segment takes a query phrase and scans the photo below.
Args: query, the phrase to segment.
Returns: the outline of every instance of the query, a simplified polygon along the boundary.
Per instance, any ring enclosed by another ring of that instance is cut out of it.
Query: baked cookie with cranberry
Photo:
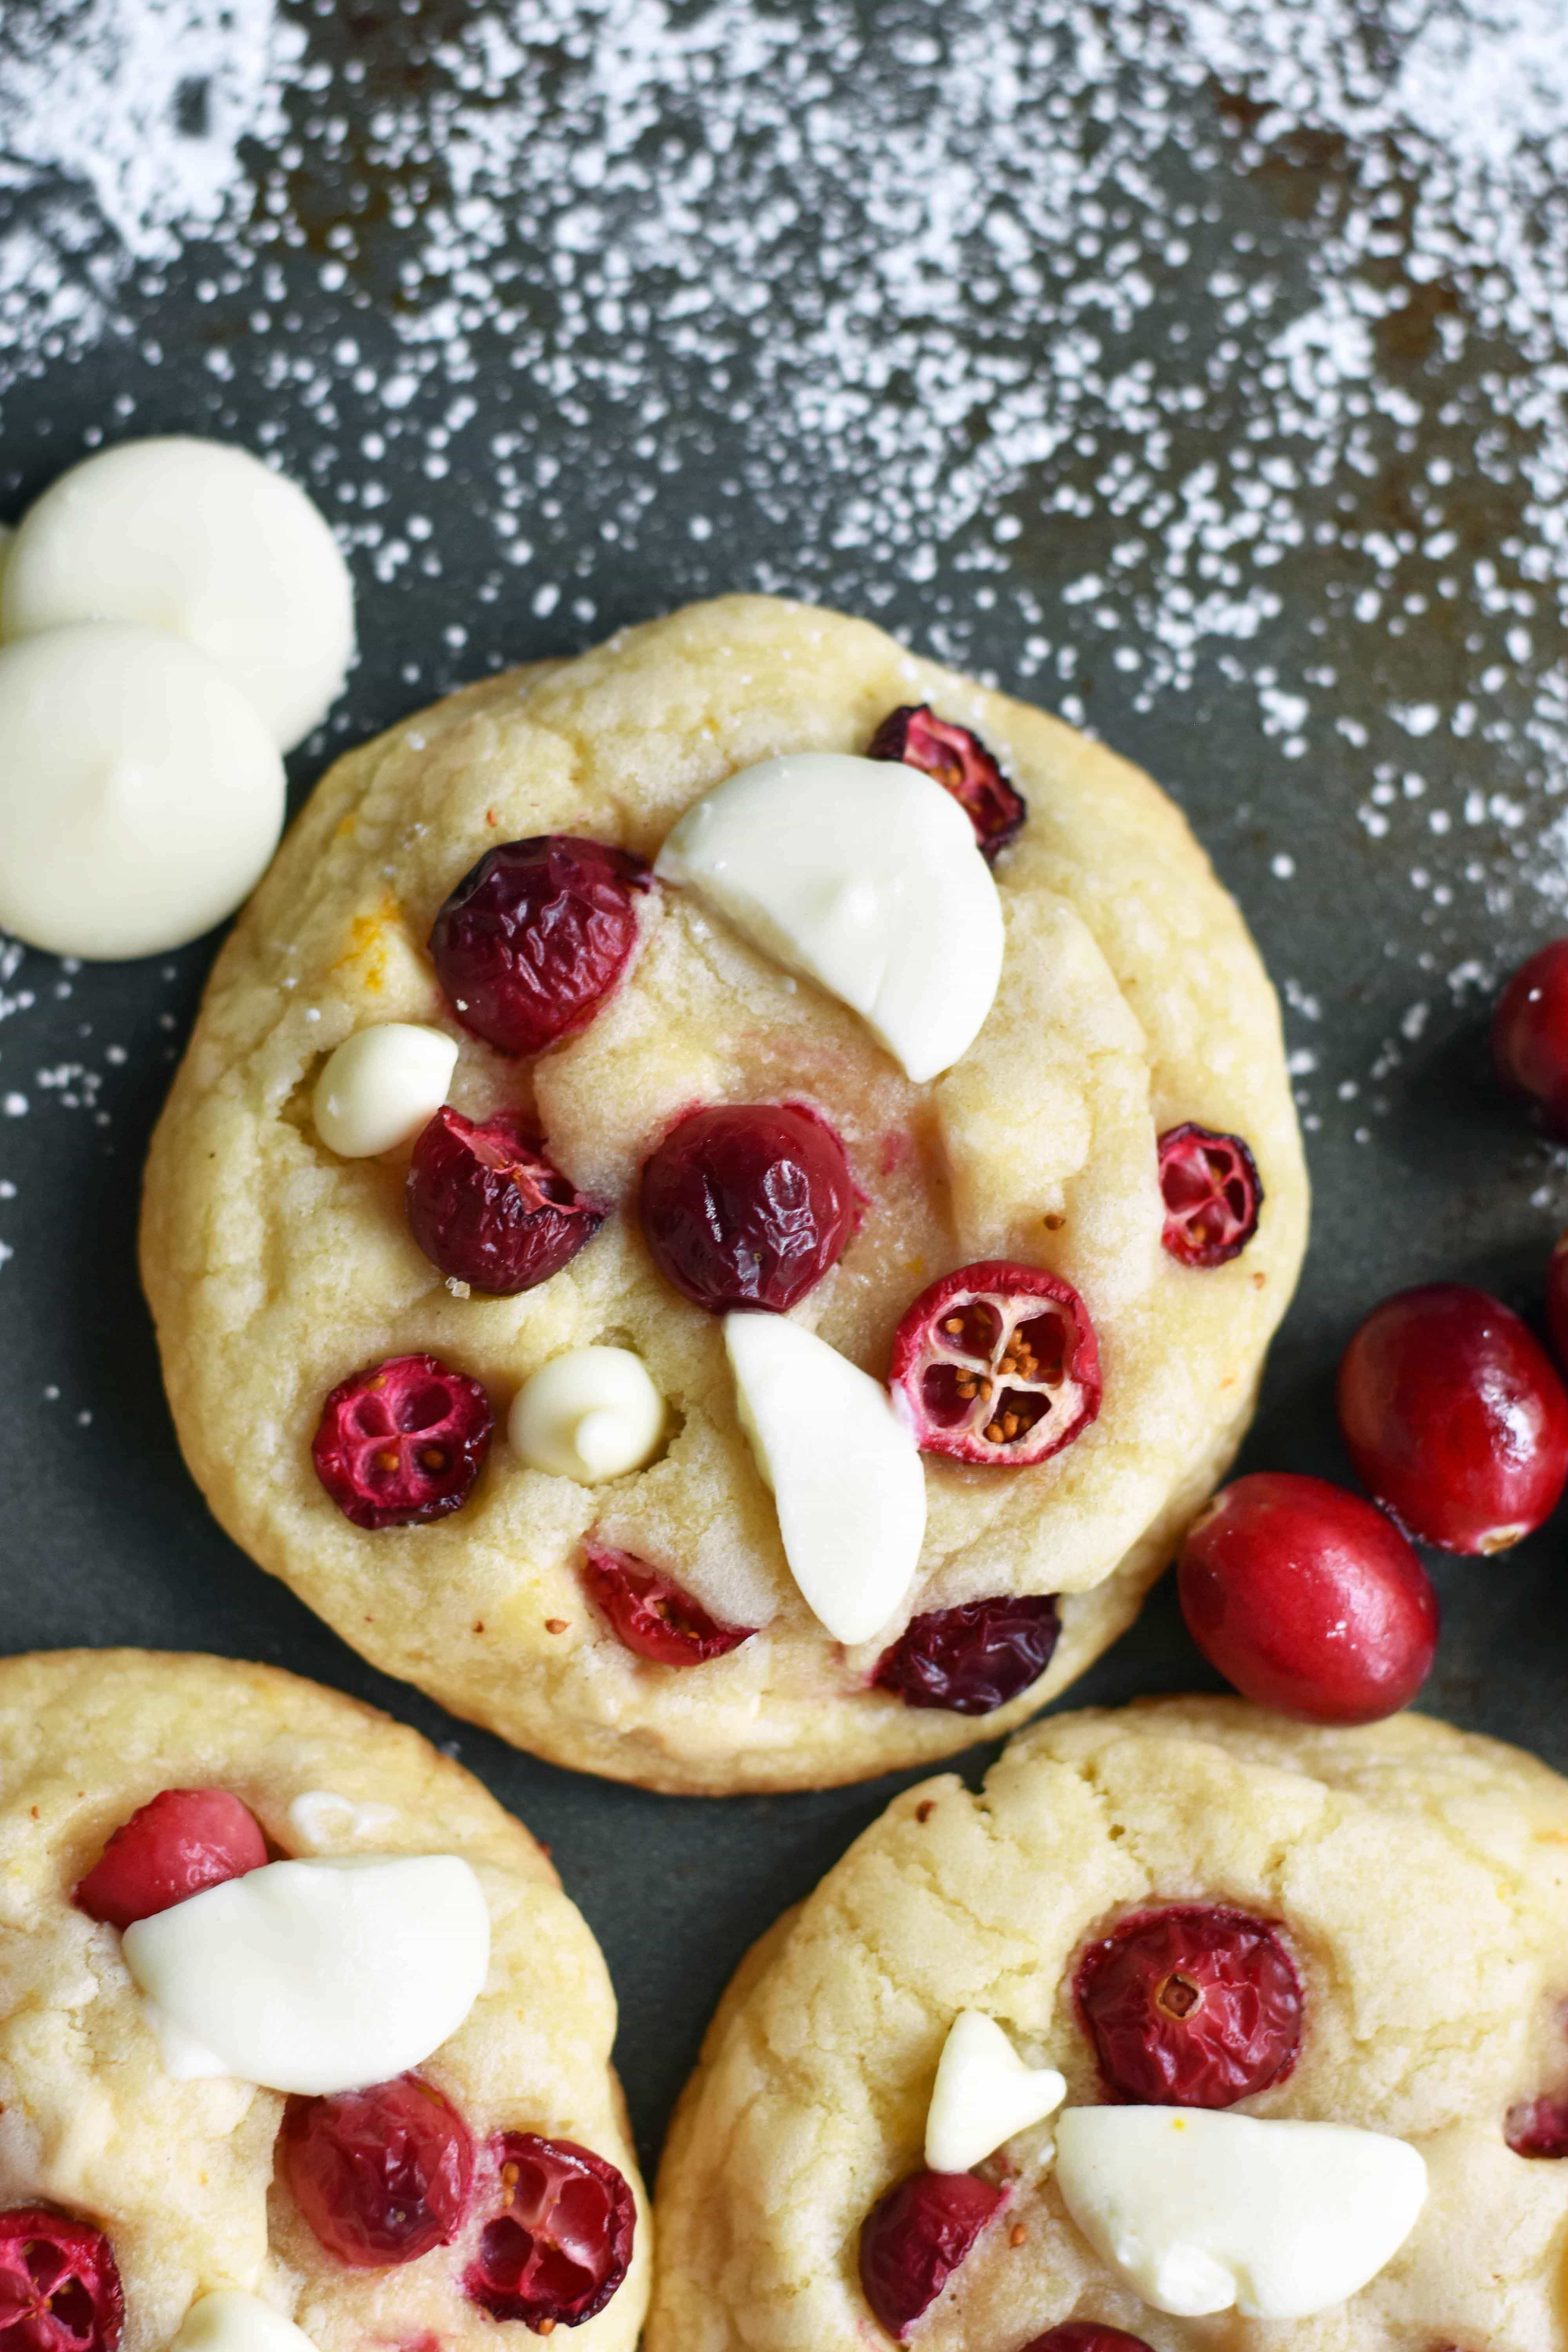
[[[182,1446],[229,1532],[377,1664],[556,1761],[676,1790],[821,1785],[942,1756],[1037,1707],[1120,1633],[1236,1448],[1304,1245],[1306,1183],[1273,994],[1241,919],[1173,806],[1142,773],[1052,719],[934,667],[862,622],[764,598],[728,598],[628,632],[583,657],[473,687],[340,761],[320,786],[222,954],[152,1150],[142,1255]]]
[[[0,1662],[0,1814],[5,1969],[0,2000],[0,2334],[38,2352],[362,2352],[369,2345],[491,2352],[563,2328],[596,2352],[631,2352],[645,2314],[650,2263],[647,2214],[610,2058],[616,2005],[599,1950],[542,1850],[473,1779],[415,1734],[353,1701],[268,1668],[201,1657],[109,1650],[32,1655]]]
[[[1016,1738],[974,1793],[949,1775],[906,1791],[745,1960],[714,2022],[672,2128],[659,2179],[660,2259],[647,2352],[866,2352],[910,2341],[926,2352],[1181,2352],[1269,2345],[1310,2352],[1560,2352],[1568,2343],[1568,1783],[1521,1751],[1407,1714],[1360,1729],[1316,1729],[1227,1700],[1187,1699],[1059,1717]]]

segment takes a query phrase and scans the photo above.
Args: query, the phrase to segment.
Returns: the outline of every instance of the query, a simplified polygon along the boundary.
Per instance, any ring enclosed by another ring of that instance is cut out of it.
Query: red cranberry
[[[1505,1087],[1531,1099],[1552,1133],[1568,1136],[1568,938],[1542,948],[1517,971],[1502,992],[1492,1015],[1491,1044],[1495,1066]]]
[[[290,2188],[303,2217],[323,2247],[350,2268],[380,2268],[408,2263],[454,2238],[468,2209],[476,2158],[472,2138],[461,2116],[434,2086],[411,2073],[358,2092],[289,2101],[281,2134],[281,2155]]]
[[[984,854],[991,860],[1019,833],[1026,817],[1026,802],[1004,774],[995,757],[972,730],[938,719],[928,705],[899,707],[882,721],[868,748],[867,757],[910,765],[933,777],[966,809]]]
[[[1095,2046],[1103,2079],[1111,2096],[1133,2104],[1223,2108],[1265,2089],[1290,2073],[1300,2051],[1303,1995],[1296,1968],[1274,1928],[1262,1920],[1228,1907],[1184,1903],[1127,1918],[1085,1952],[1078,1966],[1073,1992],[1080,2018]]]
[[[415,1242],[444,1275],[491,1294],[511,1295],[537,1286],[563,1269],[598,1230],[606,1213],[580,1195],[531,1139],[521,1115],[505,1110],[479,1125],[447,1106],[436,1112],[416,1141],[406,1180],[405,1206]]]
[[[1073,2319],[1056,2326],[1024,2347],[1024,2352],[1152,2352],[1146,2341],[1115,2326],[1099,2321]]]
[[[606,2160],[574,2144],[510,2131],[494,2137],[489,2151],[497,2174],[492,2217],[487,2220],[463,2284],[469,2297],[498,2320],[521,2320],[537,2333],[548,2333],[557,2323],[574,2326],[604,2309],[619,2287],[631,2262],[636,2220],[634,2194],[621,2173]]]
[[[1568,1231],[1560,1237],[1548,1262],[1545,1297],[1546,1317],[1552,1341],[1561,1365],[1568,1368]]]
[[[969,2173],[942,2173],[924,2169],[905,2178],[884,2194],[862,2224],[858,2251],[859,2275],[865,2297],[876,2318],[900,2341],[942,2291],[1003,2202],[1005,2191]]]
[[[477,1381],[451,1370],[433,1356],[421,1353],[393,1359],[353,1374],[329,1393],[312,1444],[312,1460],[323,1487],[345,1517],[361,1528],[377,1528],[433,1520],[458,1509],[467,1499],[488,1452],[493,1423],[488,1395]]]
[[[620,978],[637,941],[636,895],[649,889],[652,875],[645,861],[627,852],[589,840],[556,834],[500,845],[488,852],[458,885],[437,915],[429,945],[441,984],[464,1026],[510,1055],[533,1055],[586,1025]]]
[[[752,1637],[755,1629],[721,1624],[675,1583],[630,1554],[589,1541],[585,1547],[583,1578],[591,1597],[605,1616],[620,1641],[637,1656],[659,1664],[689,1667],[725,1654]]]
[[[97,2228],[38,2207],[21,2207],[0,2211],[0,2345],[8,2352],[112,2352],[121,2340],[124,2294],[110,2240]]]
[[[1399,1293],[1373,1309],[1354,1333],[1342,1360],[1336,1390],[1339,1420],[1358,1474],[1380,1503],[1413,1535],[1452,1552],[1490,1554],[1508,1548],[1535,1529],[1553,1509],[1568,1479],[1568,1396],[1543,1350],[1517,1316],[1484,1292],[1441,1282]]]
[[[264,1835],[253,1815],[237,1797],[217,1789],[166,1789],[140,1808],[110,1835],[99,1860],[75,1887],[73,1900],[88,1916],[122,1930],[136,1921],[162,1912],[194,1895],[263,1865],[268,1858]]]
[[[1245,1139],[1190,1123],[1168,1130],[1158,1139],[1159,1175],[1165,1216],[1162,1237],[1164,1248],[1183,1265],[1210,1269],[1236,1257],[1256,1233],[1264,1192],[1252,1154]]]
[[[1188,1531],[1178,1563],[1178,1592],[1187,1628],[1205,1658],[1245,1696],[1264,1706],[1310,1720],[1352,1725],[1379,1720],[1412,1701],[1431,1669],[1439,1612],[1431,1583],[1413,1549],[1384,1516],[1361,1498],[1314,1477],[1258,1472],[1226,1487]]]
[[[1055,1596],[1002,1596],[917,1615],[879,1660],[872,1679],[874,1685],[898,1693],[907,1706],[982,1716],[1004,1706],[1040,1677],[1053,1655],[1061,1627]]]
[[[1530,2158],[1562,2158],[1568,2156],[1568,2098],[1543,2096],[1517,2105],[1509,2111],[1504,2127],[1508,2146],[1516,2154]]]
[[[838,1261],[858,1223],[858,1199],[843,1144],[827,1122],[804,1105],[713,1106],[693,1111],[674,1126],[648,1157],[641,1175],[640,1210],[645,1238],[660,1272],[692,1303],[715,1314],[742,1307],[787,1312]]]
[[[1099,1413],[1102,1385],[1096,1333],[1083,1300],[1069,1284],[1049,1272],[1009,1261],[985,1261],[961,1267],[925,1289],[908,1309],[893,1339],[891,1374],[895,1402],[921,1449],[975,1464],[1024,1466],[1043,1462],[1076,1438]]]

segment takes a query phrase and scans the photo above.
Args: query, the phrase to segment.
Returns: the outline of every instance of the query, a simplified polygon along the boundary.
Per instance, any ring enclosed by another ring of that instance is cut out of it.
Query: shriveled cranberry
[[[939,719],[928,705],[899,707],[882,720],[868,748],[867,757],[910,765],[933,777],[966,809],[985,857],[994,858],[1021,830],[1027,814],[1026,800],[1005,775],[995,757],[974,732],[960,725]]]
[[[432,1355],[418,1353],[393,1359],[350,1375],[328,1395],[312,1444],[312,1461],[323,1487],[345,1517],[361,1528],[376,1528],[428,1521],[455,1511],[466,1501],[488,1452],[494,1423],[488,1396],[479,1381],[450,1370]]]
[[[901,2341],[965,2258],[1005,2200],[1005,2191],[970,2173],[942,2173],[923,2169],[905,2178],[884,2194],[862,2224],[858,2251],[859,2275],[866,2300],[878,2321]]]
[[[802,1104],[712,1106],[689,1113],[668,1131],[646,1161],[641,1177],[640,1214],[649,1251],[663,1276],[692,1303],[715,1314],[743,1307],[786,1312],[837,1263],[858,1223],[859,1202],[843,1143],[827,1121]]]
[[[1237,1256],[1256,1233],[1264,1193],[1251,1150],[1243,1139],[1188,1123],[1165,1131],[1158,1141],[1159,1176],[1165,1213],[1162,1237],[1166,1251],[1184,1265],[1210,1269]]]
[[[631,2262],[636,2221],[636,2204],[630,2186],[613,2164],[574,2143],[509,2131],[492,2138],[489,2152],[494,2173],[491,2217],[483,2225],[475,2256],[463,2278],[468,2295],[498,2320],[521,2320],[540,2334],[558,2324],[576,2326],[604,2309],[620,2286]]]
[[[1181,1903],[1130,1916],[1084,1952],[1075,1974],[1074,1995],[1080,2020],[1094,2043],[1104,2082],[1111,2096],[1132,2104],[1222,2108],[1265,2089],[1291,2072],[1300,2047],[1303,1995],[1297,1969],[1273,1926],[1229,1906]]]
[[[1245,1696],[1262,1706],[1305,1719],[1350,1725],[1378,1720],[1411,1702],[1431,1669],[1438,1627],[1437,1601],[1419,1558],[1391,1521],[1366,1501],[1324,1481],[1292,1474],[1258,1472],[1224,1488],[1188,1531],[1178,1564],[1178,1594],[1188,1630],[1207,1660]]]
[[[1398,1293],[1373,1310],[1353,1334],[1340,1365],[1336,1398],[1341,1425],[1358,1474],[1384,1507],[1414,1536],[1451,1551],[1486,1555],[1505,1549],[1536,1528],[1553,1509],[1568,1479],[1568,1396],[1544,1351],[1517,1315],[1486,1293],[1458,1284],[1437,1283]]]
[[[907,1706],[981,1716],[1002,1706],[1039,1678],[1051,1660],[1061,1629],[1055,1596],[1000,1596],[917,1615],[879,1660],[872,1677],[874,1685],[898,1693]]]
[[[113,2250],[107,2236],[97,2228],[40,2207],[20,2207],[0,2211],[0,2347],[6,2352],[114,2352],[121,2338],[124,2312],[122,2289]]]
[[[1102,1386],[1097,1337],[1086,1306],[1071,1284],[1044,1270],[1008,1261],[983,1261],[959,1268],[926,1288],[908,1309],[893,1339],[891,1370],[894,1405],[922,1449],[966,1462],[1016,1467],[1044,1462],[1076,1438],[1099,1412]]]
[[[1504,1087],[1531,1101],[1550,1132],[1568,1136],[1568,939],[1560,939],[1541,949],[1517,971],[1500,995],[1491,1020],[1491,1046],[1495,1065]]]
[[[587,1024],[620,978],[637,941],[636,897],[651,887],[651,869],[634,854],[590,840],[555,834],[503,844],[489,851],[459,882],[437,915],[429,944],[438,978],[458,1018],[470,1031],[510,1055],[534,1055]]]
[[[1506,2118],[1505,2133],[1508,2147],[1523,2158],[1557,2159],[1568,2157],[1568,2097],[1542,2096],[1510,2107]]]
[[[521,1114],[504,1110],[479,1125],[445,1106],[427,1123],[416,1141],[406,1180],[405,1204],[410,1229],[417,1244],[444,1275],[491,1294],[511,1295],[537,1286],[559,1272],[597,1232],[607,1213],[578,1193],[533,1140]]]
[[[1564,1232],[1558,1239],[1548,1263],[1545,1289],[1546,1318],[1552,1340],[1560,1366],[1568,1367],[1568,1232]]]
[[[439,2091],[411,2073],[363,2090],[289,2101],[280,2137],[283,2167],[298,2207],[321,2244],[348,2267],[376,2268],[403,2264],[453,2239],[468,2210],[475,2165],[475,2146],[465,2121]]]
[[[72,1901],[90,1916],[121,1930],[140,1919],[154,1916],[197,1893],[262,1866],[268,1857],[263,1831],[247,1807],[229,1792],[216,1789],[165,1789],[139,1809],[110,1836],[98,1861],[76,1885]]]
[[[1022,2352],[1152,2352],[1146,2341],[1115,2326],[1099,2321],[1076,2319],[1058,2324],[1024,2347]]]
[[[589,1593],[626,1647],[651,1663],[678,1666],[696,1665],[725,1654],[752,1637],[756,1628],[722,1625],[672,1580],[628,1553],[590,1541],[585,1545],[583,1580]]]

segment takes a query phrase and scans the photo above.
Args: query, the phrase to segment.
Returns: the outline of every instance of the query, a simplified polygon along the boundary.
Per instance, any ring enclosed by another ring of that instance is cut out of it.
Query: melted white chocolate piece
[[[1018,2054],[1003,2028],[981,2011],[963,2011],[955,2018],[941,2054],[927,2119],[924,2158],[931,2170],[967,2172],[1018,2133],[1051,2116],[1067,2095],[1066,2079],[1054,2068],[1031,2068]]]
[[[170,2347],[170,2352],[316,2352],[311,2339],[278,2310],[257,2294],[227,2287],[205,2294],[194,2301]]]
[[[443,1105],[459,1055],[457,1043],[440,1031],[419,1024],[392,1022],[367,1026],[348,1037],[327,1057],[312,1094],[312,1117],[321,1141],[341,1158],[375,1156],[411,1140]]]
[[[540,1368],[520,1389],[510,1412],[508,1429],[510,1444],[530,1467],[588,1485],[642,1468],[658,1450],[666,1422],[665,1402],[638,1355],[618,1347],[594,1345],[566,1351]]]

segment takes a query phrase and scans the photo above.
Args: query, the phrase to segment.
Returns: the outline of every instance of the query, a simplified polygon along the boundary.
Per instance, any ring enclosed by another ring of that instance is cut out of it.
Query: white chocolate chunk
[[[940,2059],[926,2124],[925,2162],[932,2171],[966,2172],[1017,2134],[1053,2114],[1067,2094],[1066,2079],[1054,2068],[1031,2068],[1018,2054],[1003,2028],[980,2011],[963,2011],[953,2020]]]
[[[765,761],[730,777],[689,809],[668,837],[655,866],[661,878],[691,886],[768,953],[836,994],[859,1014],[914,1081],[930,1080],[956,1062],[973,1041],[991,1009],[1003,968],[1003,919],[996,887],[963,808],[933,778],[903,764],[835,753],[795,753]]]
[[[1341,2303],[1358,2292],[1393,2258],[1415,2223],[1426,2194],[1426,2171],[1421,2154],[1400,2139],[1352,2126],[1201,2110],[1108,2105],[1064,2110],[1057,2125],[1057,2177],[1069,2214],[1098,2253],[1154,2309],[1175,2315],[1200,2315],[1234,2308],[1245,2317],[1302,2318]]]
[[[422,2063],[461,2025],[484,1983],[489,1963],[489,1925],[485,1898],[471,1866],[457,1856],[305,1859],[269,1864],[196,1895],[124,1930],[122,1948],[129,1970],[163,2023],[200,2045],[231,2074],[284,2093],[330,2094],[380,2082]]]
[[[180,639],[149,627],[86,622],[0,648],[0,925],[33,946],[93,960],[135,957],[182,946],[231,913],[258,882],[276,846],[284,815],[285,778],[278,750],[254,709],[218,669]]]
[[[347,1038],[327,1057],[312,1095],[312,1114],[318,1135],[326,1147],[342,1159],[374,1156],[412,1139],[445,1101],[458,1056],[458,1045],[441,1032],[420,1024],[392,1022],[368,1026]]]
[[[287,751],[322,717],[338,692],[354,647],[351,576],[325,520],[301,489],[242,449],[195,437],[169,436],[125,443],[89,457],[63,475],[30,509],[17,530],[0,588],[0,635],[9,640],[87,619],[134,622],[170,632],[206,655],[253,705],[278,745]]]
[[[273,2306],[256,2294],[236,2289],[221,2289],[203,2294],[192,2304],[170,2347],[170,2352],[316,2352],[311,2339]]]
[[[816,1335],[781,1315],[735,1311],[723,1318],[725,1345],[736,1385],[738,1414],[753,1448],[760,1473],[774,1495],[782,1541],[789,1569],[809,1608],[834,1639],[849,1645],[868,1639],[887,1623],[904,1600],[916,1570],[926,1525],[924,1467],[912,1439],[894,1415],[887,1390]]]
[[[301,1792],[290,1801],[287,1813],[290,1832],[300,1843],[313,1850],[351,1838],[375,1834],[393,1827],[397,1817],[394,1808],[378,1802],[359,1803],[334,1790],[313,1790]]]
[[[666,1403],[638,1355],[618,1347],[594,1345],[566,1351],[540,1368],[521,1388],[510,1408],[508,1427],[510,1444],[530,1467],[586,1484],[618,1476],[645,1466],[658,1448],[665,1426]]]

